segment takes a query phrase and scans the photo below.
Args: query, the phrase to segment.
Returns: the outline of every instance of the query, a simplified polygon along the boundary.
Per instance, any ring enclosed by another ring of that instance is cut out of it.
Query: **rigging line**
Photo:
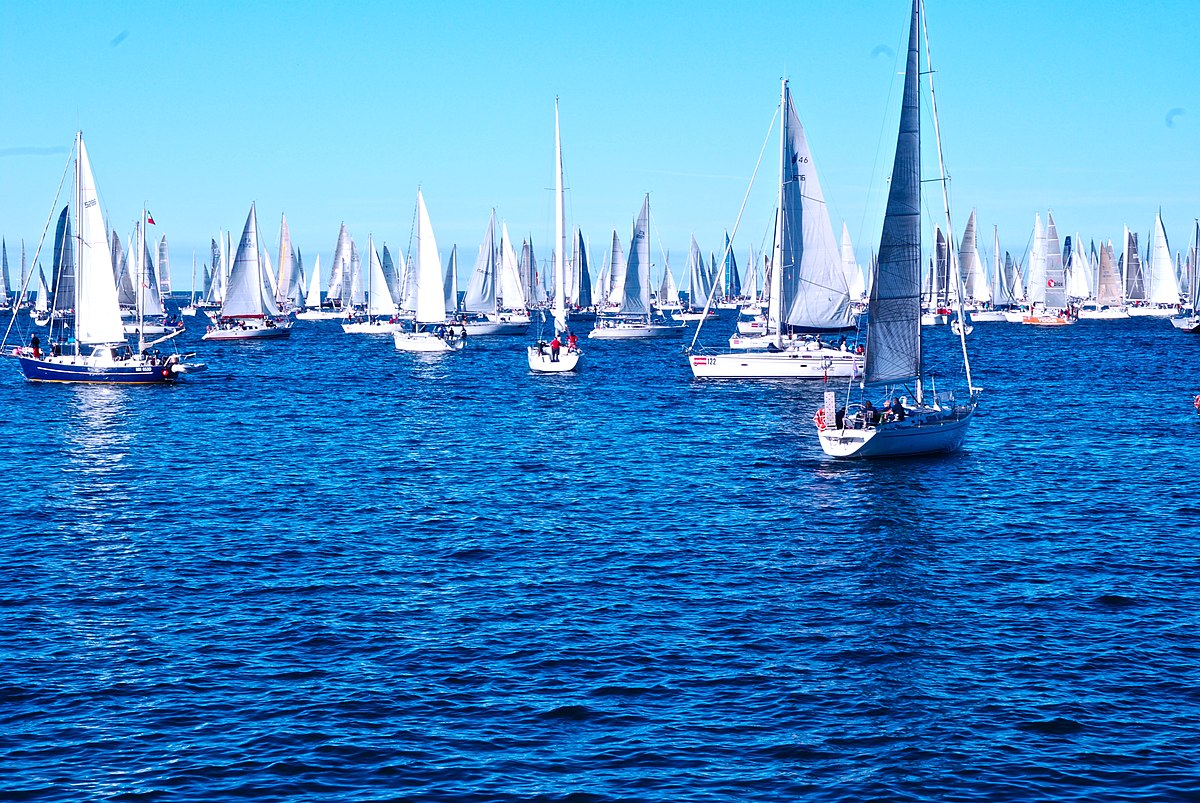
[[[740,223],[743,214],[766,148],[770,141],[776,118],[780,116],[782,108],[782,102],[775,110],[773,115],[757,161],[731,233],[722,256],[722,263],[726,260],[732,248]],[[695,347],[704,322],[712,303],[715,293],[710,293],[703,310],[703,317],[697,323],[697,328],[688,351]]]
[[[54,212],[57,206],[67,174],[71,166],[74,153],[74,148],[68,156],[64,171],[51,206],[50,214],[47,220],[30,264],[37,265],[39,256],[50,224],[54,217]],[[7,342],[10,332],[18,317],[16,308],[13,313],[3,338],[0,342],[0,351],[2,351]],[[23,282],[18,299],[23,299],[34,272],[31,267]]]

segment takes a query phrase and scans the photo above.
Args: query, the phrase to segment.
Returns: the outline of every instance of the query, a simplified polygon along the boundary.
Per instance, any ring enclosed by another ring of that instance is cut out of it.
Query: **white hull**
[[[463,350],[465,343],[462,338],[455,338],[452,342],[429,332],[416,333],[404,331],[392,332],[395,346],[398,350],[410,352],[441,353]]]
[[[553,361],[548,347],[540,355],[536,346],[529,346],[527,350],[528,365],[531,371],[542,373],[558,373],[574,371],[578,366],[582,353],[578,351],[561,350],[557,361]]]
[[[521,322],[498,322],[489,320],[487,321],[469,321],[464,324],[456,324],[456,328],[464,326],[470,336],[482,335],[526,335],[529,328],[529,321]]]
[[[955,416],[937,418],[933,420],[920,420],[913,415],[903,421],[885,423],[862,429],[846,428],[840,429],[828,428],[818,432],[821,445],[826,454],[838,458],[879,458],[913,456],[956,451],[962,444],[974,412],[973,406]]]
[[[198,311],[197,307],[189,305],[181,308],[180,312],[182,316],[192,317],[196,316]]]
[[[1024,319],[1028,312],[1023,310],[1007,311],[1004,314],[1006,322],[1013,323],[1023,323]]]
[[[737,351],[765,351],[778,339],[774,336],[761,334],[750,336],[733,335],[729,339],[729,349]],[[786,335],[782,338],[785,346],[802,340],[803,336]]]
[[[1182,317],[1172,318],[1171,322],[1174,328],[1189,332],[1200,332],[1200,317],[1194,316]]]
[[[1105,320],[1128,319],[1130,316],[1127,311],[1119,307],[1106,307],[1100,309],[1085,307],[1079,310],[1078,315],[1078,319],[1099,320]]]
[[[124,324],[123,329],[126,334],[138,334],[140,329],[141,334],[152,335],[164,334],[169,331],[174,331],[177,327],[168,327],[161,324],[145,324],[140,327],[136,324]]]
[[[327,320],[337,320],[346,318],[345,313],[334,311],[310,310],[296,313],[294,317],[298,320],[310,321]]]
[[[971,313],[970,316],[972,323],[989,322],[1007,322],[1006,312],[999,310],[986,310]]]
[[[356,322],[347,322],[342,324],[342,328],[345,333],[352,334],[369,334],[386,335],[398,330],[399,324],[386,321],[358,321]]]
[[[945,314],[935,313],[923,313],[921,316],[921,326],[947,325],[950,321],[950,316]]]
[[[742,335],[759,335],[764,334],[767,330],[767,322],[764,320],[757,320],[745,321],[739,320],[737,324],[738,333]]]
[[[1131,306],[1127,308],[1128,317],[1156,317],[1165,318],[1177,316],[1180,310],[1175,306]]]
[[[671,315],[673,319],[686,322],[692,322],[704,320],[714,320],[719,317],[715,311],[711,311],[706,315],[702,312],[684,312],[680,311]]]
[[[226,341],[260,339],[278,339],[290,336],[292,321],[283,321],[268,327],[262,320],[251,319],[234,326],[210,328],[201,339],[208,341]]]
[[[861,374],[863,358],[859,355],[829,348],[807,349],[802,347],[775,352],[755,352],[739,354],[691,355],[688,359],[694,378],[725,378],[766,379],[783,378],[802,379],[855,378]]]
[[[634,323],[619,323],[605,326],[598,326],[589,333],[589,339],[646,339],[672,337],[677,337],[681,335],[685,328],[682,324],[678,325]]]

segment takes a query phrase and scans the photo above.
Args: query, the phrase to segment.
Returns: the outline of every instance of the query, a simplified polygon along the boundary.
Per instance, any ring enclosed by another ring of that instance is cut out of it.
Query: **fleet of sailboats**
[[[535,374],[576,371],[583,357],[568,322],[593,319],[592,340],[679,338],[689,321],[697,323],[686,361],[695,378],[846,380],[847,393],[829,392],[816,420],[823,451],[834,457],[879,457],[952,451],[962,444],[980,394],[972,382],[966,340],[976,324],[1008,322],[1061,328],[1081,319],[1166,318],[1179,330],[1200,333],[1200,222],[1187,256],[1172,253],[1160,212],[1143,251],[1137,233],[1126,228],[1118,249],[1111,240],[1086,244],[1078,231],[1061,241],[1053,212],[1036,213],[1028,253],[1002,252],[996,227],[989,256],[974,208],[958,240],[952,222],[930,68],[929,86],[946,218],[933,225],[930,253],[922,254],[920,68],[924,2],[913,0],[900,127],[880,245],[864,274],[844,220],[840,238],[835,233],[805,128],[799,120],[787,79],[781,83],[778,195],[769,247],[760,260],[752,246],[743,278],[733,252],[737,228],[724,232],[724,249],[706,258],[693,234],[686,262],[686,306],[665,254],[662,273],[652,278],[649,192],[645,196],[626,251],[616,230],[594,283],[584,233],[566,224],[559,110],[555,100],[555,234],[551,259],[541,272],[528,237],[519,249],[493,208],[474,269],[460,302],[456,246],[443,266],[423,194],[417,193],[415,256],[378,250],[369,235],[364,260],[343,222],[323,295],[319,256],[309,274],[282,215],[276,271],[260,237],[253,203],[235,253],[228,231],[217,234],[198,289],[194,254],[190,297],[180,313],[191,318],[204,308],[214,320],[202,339],[220,341],[286,338],[297,321],[339,320],[343,332],[391,334],[399,352],[459,352],[472,336],[527,334],[535,311],[553,324],[553,339],[526,346],[527,365]],[[154,348],[183,331],[168,308],[171,276],[167,236],[148,242],[146,210],[125,240],[102,214],[81,132],[74,147],[75,197],[57,214],[49,283],[40,263],[28,271],[22,241],[20,286],[10,278],[7,241],[0,242],[0,309],[13,309],[5,344],[21,309],[29,307],[33,326],[51,328],[47,352],[36,339],[12,352],[30,381],[162,383],[204,367]],[[936,389],[926,374],[921,326],[950,323],[961,344],[966,399]],[[698,345],[704,323],[737,308],[744,315],[726,349]],[[872,407],[871,394],[885,398],[884,412]],[[125,336],[137,335],[136,351]]]

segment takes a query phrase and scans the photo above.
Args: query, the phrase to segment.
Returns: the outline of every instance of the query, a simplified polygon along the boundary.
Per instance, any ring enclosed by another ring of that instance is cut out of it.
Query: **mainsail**
[[[650,257],[648,236],[649,218],[649,197],[647,193],[632,233],[630,254],[623,271],[623,278],[620,313],[624,315],[650,316]],[[614,257],[621,246],[614,234]]]
[[[279,315],[279,310],[275,302],[274,294],[268,290],[259,251],[259,237],[255,207],[253,203],[239,243],[229,279],[229,284],[220,315],[227,318],[260,318]]]
[[[1044,304],[1047,309],[1066,309],[1067,303],[1065,273],[1060,243],[1052,213],[1048,211],[1045,238],[1045,281]]]
[[[792,101],[787,81],[783,85],[783,117],[780,195],[776,234],[776,268],[779,272],[780,312],[783,321],[793,326],[816,329],[840,329],[853,326],[854,320],[842,265],[839,245],[835,238],[827,207],[804,130]]]
[[[493,313],[497,311],[495,230],[495,211],[493,208],[468,285],[464,299],[464,311],[471,313]]]
[[[115,283],[113,277],[108,230],[100,208],[97,189],[81,132],[77,137],[77,197],[79,250],[75,273],[76,308],[75,335],[80,344],[125,343],[125,338],[120,316]]]

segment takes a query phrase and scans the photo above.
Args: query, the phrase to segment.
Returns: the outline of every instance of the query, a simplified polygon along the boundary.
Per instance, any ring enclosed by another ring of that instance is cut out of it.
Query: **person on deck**
[[[40,340],[37,334],[35,332],[31,337],[31,346],[34,359],[41,359],[40,344]]]
[[[558,336],[556,335],[550,344],[551,350],[551,362],[558,362],[561,348],[561,342]]]
[[[568,332],[567,341],[568,352],[573,352],[577,351],[577,345],[578,341],[576,335],[572,332]]]
[[[892,399],[891,409],[894,421],[903,421],[906,416],[906,412],[898,397]]]

